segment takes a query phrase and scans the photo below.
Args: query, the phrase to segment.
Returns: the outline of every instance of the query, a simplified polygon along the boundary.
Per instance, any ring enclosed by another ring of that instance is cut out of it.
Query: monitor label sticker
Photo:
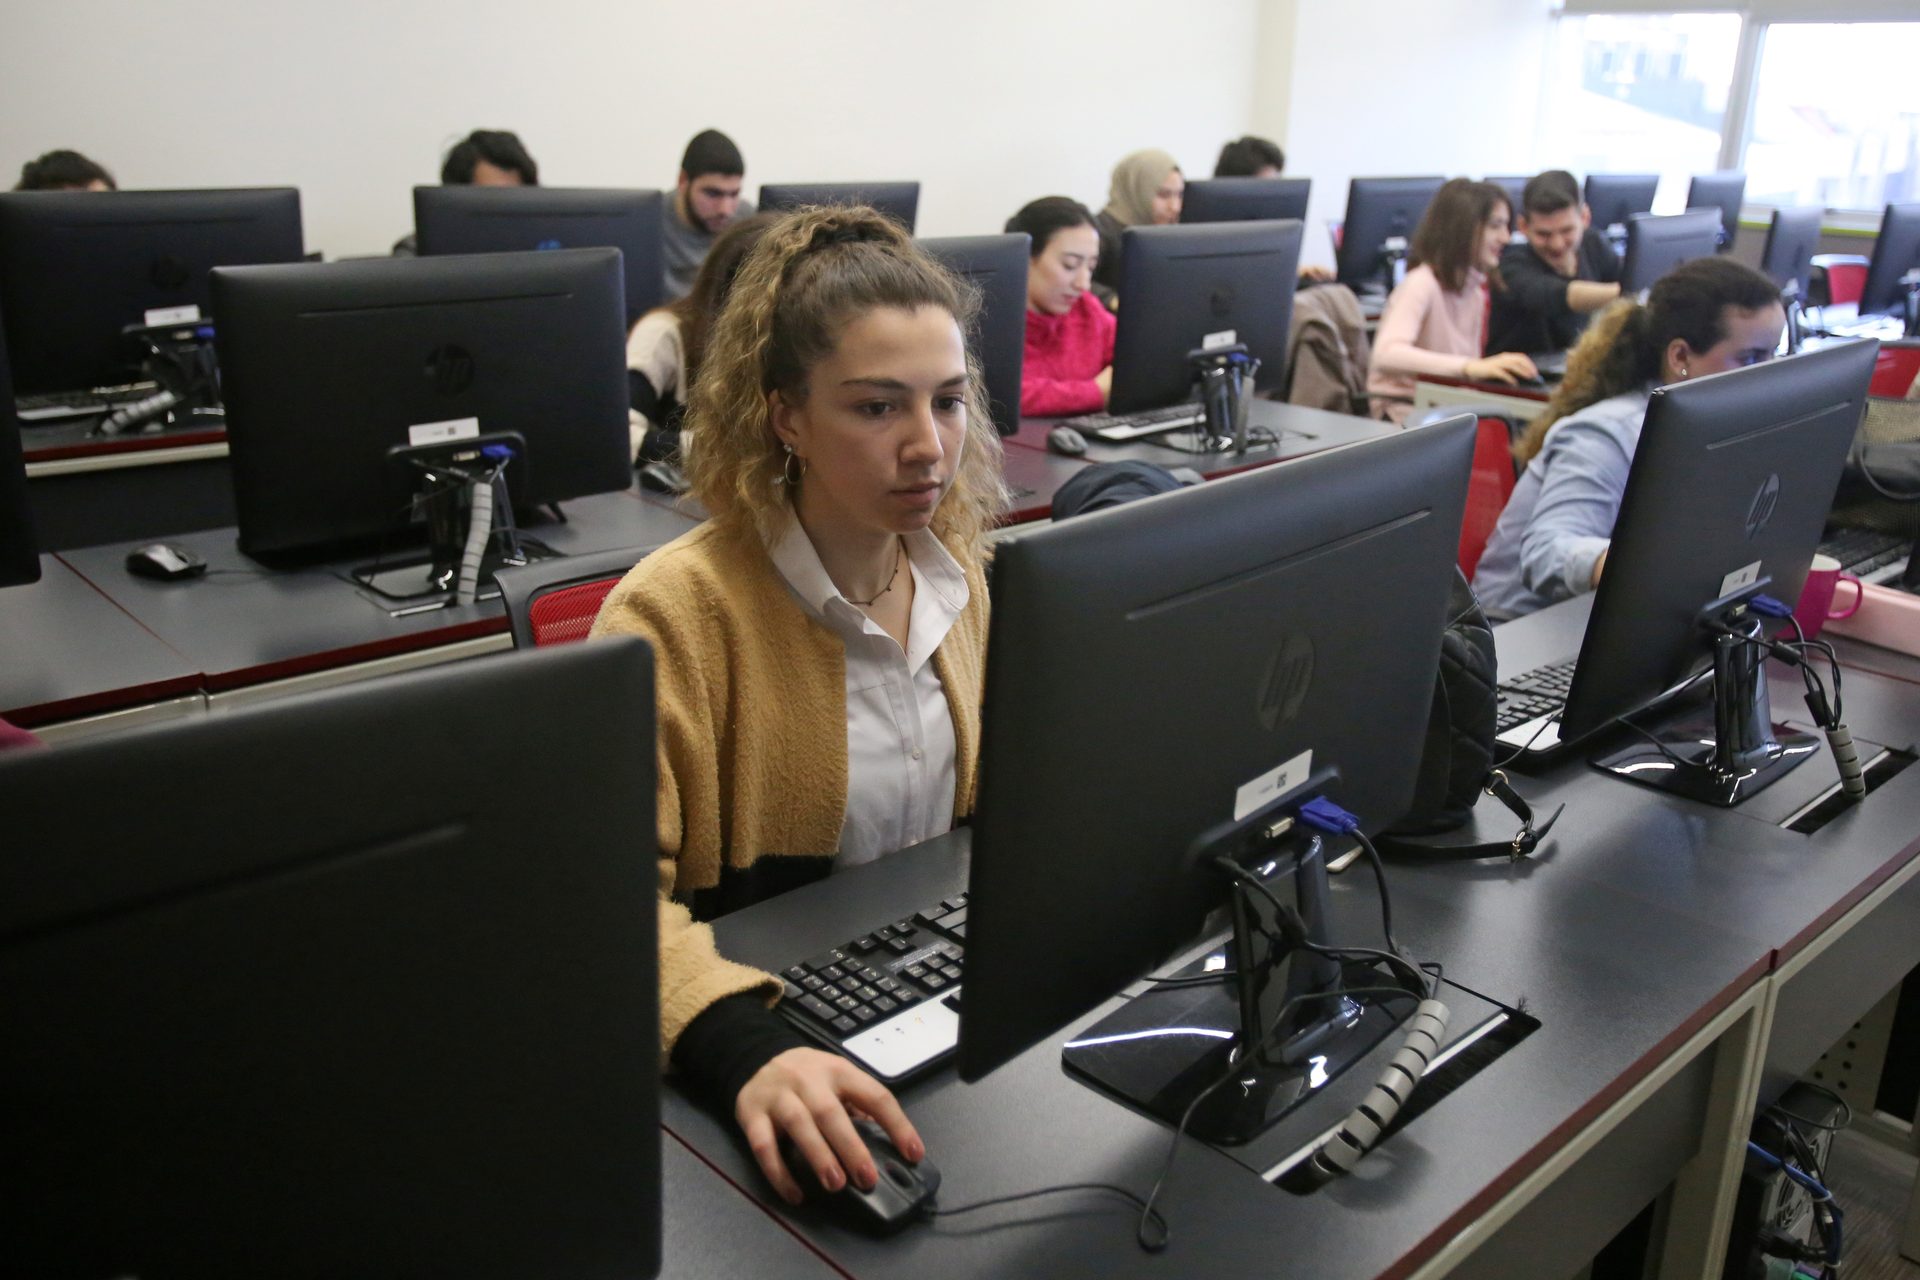
[[[193,323],[198,323],[202,318],[200,308],[193,304],[172,307],[151,309],[144,311],[144,322],[147,327]]]
[[[477,416],[461,419],[413,425],[408,428],[409,444],[416,447],[455,440],[475,438],[481,433]]]
[[[1756,583],[1761,575],[1762,562],[1757,561],[1731,572],[1723,578],[1718,599],[1723,599]]]
[[[1203,337],[1202,350],[1211,351],[1235,345],[1238,341],[1236,330],[1229,329],[1207,334]]]
[[[1233,817],[1235,821],[1241,820],[1306,782],[1312,774],[1312,751],[1309,749],[1237,789]]]

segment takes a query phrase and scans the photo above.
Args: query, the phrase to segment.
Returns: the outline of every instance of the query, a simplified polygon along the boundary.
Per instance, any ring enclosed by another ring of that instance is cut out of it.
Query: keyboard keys
[[[813,1017],[824,1023],[832,1023],[838,1016],[833,1008],[816,996],[810,995],[803,995],[794,1003]]]
[[[858,1022],[850,1016],[842,1015],[833,1020],[831,1024],[834,1030],[844,1036],[856,1032],[859,1028]]]

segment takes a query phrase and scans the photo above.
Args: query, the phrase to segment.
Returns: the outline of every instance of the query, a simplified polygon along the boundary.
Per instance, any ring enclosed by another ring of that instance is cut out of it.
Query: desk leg
[[[1719,1039],[1700,1150],[1676,1178],[1666,1219],[1656,1274],[1659,1280],[1717,1280],[1722,1275],[1748,1139],[1756,1110],[1760,1079],[1775,1006],[1776,987],[1770,979],[1762,984],[1761,999]]]

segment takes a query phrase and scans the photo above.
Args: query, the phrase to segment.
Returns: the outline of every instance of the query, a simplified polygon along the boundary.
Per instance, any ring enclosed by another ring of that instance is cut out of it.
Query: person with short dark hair
[[[737,145],[725,133],[710,128],[694,135],[684,151],[671,208],[663,222],[663,266],[665,295],[670,302],[691,292],[700,267],[718,237],[733,221],[754,215],[755,203],[742,195],[745,162]]]
[[[1510,352],[1483,357],[1488,274],[1493,271],[1509,238],[1510,206],[1506,191],[1490,183],[1455,178],[1441,186],[1416,229],[1409,261],[1412,268],[1389,298],[1379,324],[1367,386],[1373,415],[1400,424],[1411,406],[1417,377],[1430,375],[1509,383],[1538,375],[1527,355]]]
[[[56,149],[24,164],[14,191],[117,191],[117,184],[112,176],[103,166],[74,150]]]
[[[1274,141],[1249,134],[1224,144],[1217,160],[1213,176],[1217,178],[1240,177],[1268,178],[1282,176],[1285,165],[1284,152]]]
[[[1591,218],[1576,180],[1565,170],[1552,170],[1530,178],[1523,190],[1518,226],[1527,243],[1510,245],[1503,251],[1493,287],[1488,334],[1488,349],[1542,354],[1567,351],[1581,337],[1592,315],[1620,296],[1621,261],[1603,234],[1591,226]]]
[[[1021,414],[1031,417],[1066,415],[1097,411],[1105,405],[1111,382],[1117,320],[1092,292],[1092,278],[1100,256],[1100,240],[1093,215],[1082,203],[1062,195],[1030,201],[1007,222],[1006,231],[1027,234],[1030,240],[1025,346],[1021,392]]]
[[[537,163],[513,131],[476,129],[451,147],[444,156],[441,172],[441,185],[467,185],[501,187],[539,186]],[[417,234],[410,232],[393,244],[392,256],[415,256],[417,252]]]

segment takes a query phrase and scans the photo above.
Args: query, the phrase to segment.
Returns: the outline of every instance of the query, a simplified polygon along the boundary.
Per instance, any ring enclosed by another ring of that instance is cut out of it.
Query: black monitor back
[[[22,436],[16,415],[5,345],[4,327],[0,325],[0,587],[21,585],[37,581],[42,573],[29,503],[24,465]]]
[[[971,847],[967,991],[959,1044],[961,1076],[976,1079],[1130,982],[1192,936],[1225,891],[1184,862],[1201,833],[1264,807],[1326,766],[1341,774],[1324,792],[1375,833],[1400,817],[1411,801],[1431,699],[1474,442],[1473,420],[1462,418],[1098,512],[1000,540],[992,567],[993,616],[985,692],[980,787]]]
[[[1890,204],[1886,207],[1870,259],[1858,309],[1860,315],[1883,313],[1900,310],[1906,296],[1900,280],[1908,273],[1920,267],[1920,203]]]
[[[918,181],[904,182],[881,182],[765,184],[760,189],[759,211],[778,212],[809,206],[868,205],[899,223],[911,232],[915,229],[920,186]]]
[[[515,505],[546,503],[628,487],[631,482],[625,356],[625,309],[620,254],[611,248],[565,250],[225,269],[214,273],[214,294],[241,548],[254,556],[301,551],[392,532],[404,526],[416,476],[386,457],[389,448],[410,443],[410,427],[476,417],[479,432],[519,431],[527,446],[506,477]]]
[[[921,239],[920,245],[981,291],[982,307],[969,343],[982,368],[995,429],[1005,437],[1018,429],[1024,355],[1030,237],[1021,232],[994,235]]]
[[[1523,201],[1523,192],[1531,177],[1523,175],[1517,176],[1491,176],[1482,180],[1498,187],[1508,195],[1512,224],[1518,230],[1518,221],[1524,212]]]
[[[529,187],[421,186],[414,188],[414,212],[418,251],[422,256],[611,246],[621,252],[625,276],[626,313],[630,324],[663,301],[662,242],[663,197],[658,190]]]
[[[644,644],[596,644],[479,660],[0,759],[0,806],[9,828],[0,867],[0,1084],[8,1115],[0,1194],[7,1206],[6,1272],[42,1276],[653,1276],[660,1252],[653,680]]]
[[[1232,177],[1192,180],[1185,185],[1180,221],[1184,223],[1198,223],[1276,219],[1306,220],[1312,179],[1281,177],[1270,178]]]
[[[1262,364],[1257,384],[1270,388],[1283,380],[1303,226],[1297,219],[1128,228],[1123,232],[1119,290],[1120,300],[1109,408],[1121,414],[1180,403],[1190,397],[1194,376],[1187,354],[1216,337],[1243,344]]]
[[[1765,594],[1790,604],[1797,599],[1829,513],[1844,462],[1863,412],[1878,344],[1853,342],[1660,388],[1652,397],[1617,518],[1561,724],[1561,739],[1573,741],[1645,706],[1705,665],[1709,650],[1697,620],[1701,609],[1765,575]]]
[[[1445,181],[1441,176],[1393,178],[1352,178],[1336,260],[1338,281],[1356,289],[1383,283],[1380,258],[1388,238],[1399,237],[1410,242],[1429,204]]]
[[[138,351],[128,352],[121,330],[142,323],[148,310],[196,305],[205,315],[210,307],[209,271],[223,265],[300,262],[303,252],[299,192],[291,188],[106,192],[0,193],[0,311],[8,317],[9,347],[16,389],[22,394],[70,390],[125,382],[136,376]]]
[[[1584,200],[1591,213],[1591,225],[1604,230],[1615,225],[1625,225],[1633,213],[1651,213],[1659,181],[1658,174],[1590,174],[1585,179]]]
[[[1692,210],[1679,215],[1661,216],[1634,214],[1628,220],[1627,245],[1622,268],[1621,286],[1623,293],[1631,295],[1650,288],[1660,277],[1687,260],[1715,255],[1721,228],[1719,212],[1712,210]]]
[[[1793,284],[1804,295],[1809,281],[1812,261],[1818,247],[1824,210],[1821,206],[1774,209],[1759,269],[1784,290]]]
[[[1697,175],[1691,178],[1686,206],[1687,210],[1712,209],[1718,213],[1722,229],[1720,248],[1723,252],[1731,248],[1738,230],[1746,180],[1743,172],[1725,171],[1706,175]]]

